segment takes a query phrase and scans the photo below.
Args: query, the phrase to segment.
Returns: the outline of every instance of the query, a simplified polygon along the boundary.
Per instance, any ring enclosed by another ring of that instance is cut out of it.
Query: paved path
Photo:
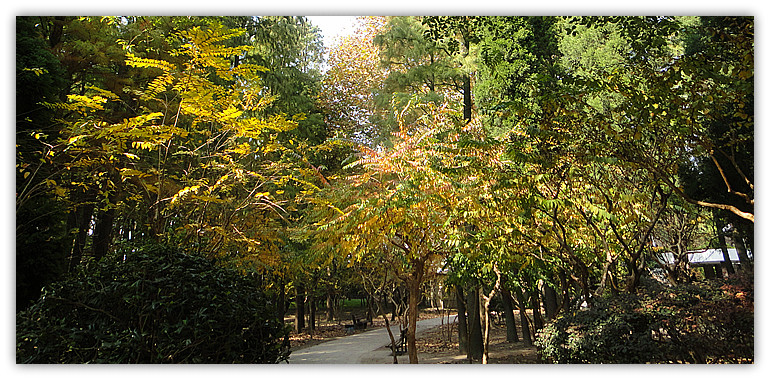
[[[385,327],[374,329],[353,335],[341,337],[334,340],[292,352],[289,358],[289,364],[375,364],[380,363],[385,364],[392,363],[391,350],[384,347],[390,343],[390,338]],[[426,330],[454,320],[455,315],[447,317],[422,320],[417,322],[417,334]],[[408,355],[399,356],[399,363],[408,362]],[[398,339],[398,330],[397,326],[391,326],[395,338]]]

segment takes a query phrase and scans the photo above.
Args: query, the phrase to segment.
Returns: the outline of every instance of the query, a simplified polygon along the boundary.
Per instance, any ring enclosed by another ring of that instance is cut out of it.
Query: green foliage
[[[323,49],[321,36],[318,28],[310,24],[304,16],[261,16],[255,18],[253,24],[246,26],[250,40],[250,48],[240,61],[260,65],[269,69],[259,74],[267,96],[276,98],[265,110],[266,114],[302,114],[305,118],[299,121],[298,126],[288,133],[288,138],[297,138],[310,141],[314,145],[322,142],[327,136],[327,129],[320,111],[315,101],[319,91],[321,78],[318,70],[323,59]]]
[[[51,195],[47,182],[55,173],[55,169],[47,165],[49,147],[58,137],[54,114],[43,107],[39,103],[58,100],[58,96],[67,85],[64,70],[41,37],[37,25],[41,18],[33,17],[17,17],[16,22],[16,90],[15,107],[16,115],[16,216],[16,306],[18,311],[39,297],[40,288],[60,276],[64,271],[64,257],[68,247],[66,224],[66,208]]]
[[[480,31],[478,77],[475,89],[477,104],[485,118],[485,126],[496,135],[506,135],[516,123],[530,124],[544,111],[541,104],[544,98],[553,97],[557,92],[556,84],[558,75],[556,59],[561,53],[558,48],[555,27],[556,17],[505,17],[499,16],[489,18]]]
[[[52,199],[44,197],[37,197],[29,201],[16,215],[17,220],[16,237],[16,254],[15,258],[16,270],[16,311],[22,310],[40,296],[40,289],[46,286],[52,281],[58,279],[66,272],[65,257],[70,247],[67,240],[66,220],[62,204]]]
[[[289,356],[281,341],[288,333],[282,322],[275,318],[274,306],[258,289],[253,279],[221,266],[205,258],[181,254],[167,248],[148,247],[137,251],[111,255],[70,277],[47,288],[41,298],[28,309],[17,314],[17,363],[277,363]]]
[[[752,363],[754,358],[753,284],[742,277],[727,281],[697,283],[666,288],[653,280],[645,280],[637,295],[624,293],[595,300],[594,307],[558,317],[555,321],[543,329],[537,342],[543,358],[555,363]]]

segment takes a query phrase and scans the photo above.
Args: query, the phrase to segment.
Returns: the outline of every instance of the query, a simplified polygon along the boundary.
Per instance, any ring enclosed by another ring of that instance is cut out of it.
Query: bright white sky
[[[306,16],[312,24],[319,27],[323,36],[324,44],[326,48],[333,46],[334,42],[340,37],[353,32],[353,26],[357,16]]]

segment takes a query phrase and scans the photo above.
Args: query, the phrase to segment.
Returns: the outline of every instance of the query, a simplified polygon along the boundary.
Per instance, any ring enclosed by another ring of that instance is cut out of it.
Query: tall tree
[[[323,48],[319,29],[311,24],[304,16],[259,16],[248,24],[250,50],[238,61],[259,65],[268,69],[259,74],[266,92],[264,96],[276,98],[263,110],[267,114],[304,115],[304,119],[298,121],[298,127],[289,132],[290,137],[308,141],[312,145],[316,145],[324,141],[327,136],[327,129],[320,111],[317,107],[316,98],[319,92],[321,79],[319,71],[323,60]]]
[[[319,95],[319,105],[334,136],[345,138],[374,147],[386,141],[388,135],[378,128],[376,121],[382,117],[374,106],[374,90],[380,88],[387,74],[380,64],[378,47],[374,43],[374,38],[382,29],[385,22],[385,17],[360,17],[355,32],[342,38],[339,44],[330,48],[326,70]]]
[[[60,19],[27,17],[17,17],[16,22],[16,200],[15,206],[16,234],[16,309],[20,309],[39,296],[40,289],[67,271],[66,256],[71,240],[68,232],[66,208],[52,191],[50,181],[55,181],[56,169],[51,166],[51,147],[60,136],[54,118],[56,114],[43,106],[43,102],[55,102],[68,85],[62,65],[50,49],[51,44],[57,44],[58,37],[46,40],[40,24],[64,22]]]
[[[243,52],[245,47],[227,47],[223,42],[242,34],[244,30],[226,30],[215,22],[204,27],[193,27],[173,33],[170,39],[177,47],[167,55],[174,61],[141,57],[147,54],[145,48],[126,43],[127,66],[156,72],[146,89],[136,90],[138,104],[147,112],[113,123],[107,105],[120,99],[117,95],[97,87],[90,87],[86,95],[70,95],[68,103],[51,105],[75,113],[76,117],[69,121],[58,149],[70,155],[59,164],[75,173],[85,174],[79,181],[63,187],[63,191],[74,191],[79,186],[95,190],[100,210],[95,228],[94,255],[98,257],[108,250],[116,229],[113,221],[137,205],[145,212],[133,215],[147,234],[162,240],[180,242],[193,251],[205,250],[213,254],[228,252],[246,258],[274,252],[276,217],[282,212],[281,187],[290,180],[291,164],[279,161],[281,146],[276,140],[277,134],[295,127],[297,123],[279,116],[263,118],[258,116],[271,99],[261,96],[258,73],[264,68],[249,64],[231,65],[231,58]],[[269,158],[273,161],[259,162],[260,158]]]
[[[443,236],[442,227],[446,221],[447,211],[452,203],[451,185],[443,174],[433,169],[431,163],[441,152],[431,145],[435,134],[445,128],[452,129],[453,125],[441,109],[430,111],[432,104],[425,104],[420,112],[431,117],[423,117],[413,124],[403,124],[394,148],[378,152],[362,147],[361,158],[351,166],[361,166],[361,171],[347,177],[326,196],[335,202],[319,201],[319,206],[327,210],[327,215],[319,230],[319,248],[338,252],[350,260],[357,260],[360,256],[385,253],[383,260],[392,268],[394,275],[405,282],[408,294],[408,325],[407,340],[410,363],[418,363],[415,332],[422,284],[435,274],[441,258],[445,256],[446,246]]]

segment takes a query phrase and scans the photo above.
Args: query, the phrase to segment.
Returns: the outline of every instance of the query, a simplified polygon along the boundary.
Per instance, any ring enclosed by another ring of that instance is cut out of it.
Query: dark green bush
[[[219,266],[206,258],[184,255],[162,247],[131,253],[126,257],[115,255],[92,265],[81,273],[56,283],[44,291],[40,299],[27,309],[17,314],[17,363],[276,363],[288,357],[287,341],[288,329],[275,316],[273,306],[249,278]]]
[[[753,284],[739,277],[727,281],[710,281],[670,287],[665,287],[651,280],[647,280],[636,295],[623,294],[596,299],[594,307],[561,316],[542,330],[537,342],[543,360],[558,363],[753,363],[753,343],[754,337],[753,318]]]

